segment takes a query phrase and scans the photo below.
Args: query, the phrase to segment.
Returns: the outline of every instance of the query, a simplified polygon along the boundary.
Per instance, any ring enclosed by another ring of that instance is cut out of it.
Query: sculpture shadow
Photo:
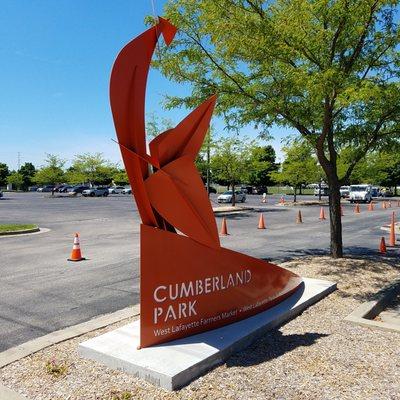
[[[283,335],[279,329],[274,329],[267,333],[244,351],[242,351],[231,356],[226,363],[227,367],[245,367],[257,365],[279,357],[299,347],[306,347],[314,345],[319,339],[329,336],[328,334],[312,332],[308,332],[303,334],[293,334]]]

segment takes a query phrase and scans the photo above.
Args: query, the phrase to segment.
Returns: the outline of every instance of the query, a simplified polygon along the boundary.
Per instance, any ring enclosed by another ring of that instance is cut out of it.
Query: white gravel
[[[53,346],[3,368],[0,372],[0,383],[34,400],[50,399],[93,400],[129,399],[128,392],[132,399],[295,399],[353,399],[400,399],[400,334],[360,327],[343,321],[344,317],[362,302],[367,300],[380,289],[400,277],[400,260],[373,261],[350,259],[335,260],[326,257],[306,258],[281,264],[304,276],[320,278],[338,282],[338,290],[280,328],[270,332],[244,351],[231,357],[226,362],[178,392],[167,392],[119,371],[114,371],[88,360],[81,359],[76,353],[77,343],[126,323],[127,320],[71,340]],[[45,362],[52,359],[68,365],[66,375],[56,378],[46,372]]]

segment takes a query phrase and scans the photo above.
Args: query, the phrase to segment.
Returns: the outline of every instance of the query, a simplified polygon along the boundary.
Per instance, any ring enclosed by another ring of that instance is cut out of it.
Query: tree
[[[118,172],[118,167],[102,157],[104,156],[100,153],[91,154],[89,153],[78,155],[76,155],[68,172],[67,176],[71,183],[81,183],[86,182],[90,184],[110,184],[116,172]]]
[[[216,142],[215,149],[211,159],[211,167],[212,173],[218,183],[230,186],[233,193],[232,200],[233,207],[235,205],[235,186],[239,183],[247,180],[249,175],[251,158],[251,151],[254,147],[254,143],[243,139],[243,141],[236,137],[230,137],[226,138],[222,138]]]
[[[271,173],[277,170],[278,166],[275,162],[276,156],[275,151],[271,145],[265,146],[257,146],[252,149],[251,153],[252,167],[253,167],[248,180],[248,183],[255,186],[263,186],[267,187],[273,184]]]
[[[125,185],[129,183],[129,180],[126,172],[125,169],[121,169],[114,173],[114,174],[112,178],[115,184],[118,185]]]
[[[33,181],[41,185],[46,184],[50,184],[55,185],[55,184],[63,182],[64,178],[64,171],[63,169],[66,161],[60,158],[56,155],[46,154],[45,165],[40,168],[35,174]]]
[[[241,126],[251,123],[266,129],[274,124],[293,128],[311,144],[326,175],[330,191],[329,201],[331,244],[331,256],[342,257],[343,252],[339,186],[348,180],[357,164],[370,151],[390,141],[399,141],[400,99],[399,75],[398,28],[395,17],[396,0],[312,0],[277,0],[273,2],[257,0],[177,0],[166,3],[165,14],[179,29],[178,34],[170,46],[161,49],[159,58],[154,63],[168,78],[193,85],[191,94],[184,97],[166,96],[166,106],[171,107],[185,105],[192,107],[215,92],[219,96],[217,112],[226,116],[228,125]],[[342,178],[338,177],[337,162],[341,149],[351,147],[352,157]]]
[[[297,202],[297,190],[302,187],[300,186],[314,182],[318,173],[318,168],[316,158],[312,156],[312,150],[310,146],[302,142],[296,141],[289,147],[284,147],[283,151],[285,155],[285,159],[281,167],[281,171],[277,172],[272,172],[273,179],[279,182],[293,186],[294,192],[294,202]]]
[[[5,186],[7,182],[7,178],[10,173],[8,168],[7,164],[3,163],[0,163],[0,187],[3,186]]]
[[[19,173],[15,171],[13,171],[7,178],[7,183],[13,185],[11,186],[17,190],[20,190],[22,187],[24,182],[23,180],[23,176]]]
[[[174,125],[173,121],[168,118],[161,118],[157,116],[158,115],[153,112],[147,115],[146,124],[146,132],[149,138],[153,138],[157,136],[161,133],[165,131],[174,127]]]
[[[33,164],[29,162],[26,162],[25,164],[21,166],[18,172],[23,176],[23,184],[22,186],[23,190],[27,190],[30,185],[31,187],[36,171],[36,170]]]

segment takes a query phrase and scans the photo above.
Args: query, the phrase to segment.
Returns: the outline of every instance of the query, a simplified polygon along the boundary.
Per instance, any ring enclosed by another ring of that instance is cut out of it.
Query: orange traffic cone
[[[325,216],[324,208],[322,206],[320,210],[320,214],[319,218],[320,220],[324,220],[326,219]]]
[[[266,229],[266,227],[264,222],[264,218],[262,213],[260,213],[259,221],[258,225],[258,229]]]
[[[386,246],[384,237],[381,237],[381,239],[379,249],[380,253],[385,254],[386,252]]]
[[[386,201],[383,201],[382,204],[382,209],[386,209],[387,208]]]
[[[73,247],[70,258],[66,259],[69,261],[73,261],[76,262],[78,261],[85,260],[85,259],[81,254],[79,239],[79,234],[75,232]]]
[[[397,207],[400,207],[400,200],[397,200]]]
[[[285,200],[283,196],[281,196],[280,201],[279,200],[280,204],[284,204],[285,202]]]
[[[368,211],[373,211],[374,210],[374,206],[372,202],[373,201],[371,201],[368,206]]]
[[[394,246],[396,245],[395,230],[395,212],[393,212],[392,215],[391,223],[390,228],[389,244],[390,246]]]
[[[302,219],[302,215],[300,210],[299,209],[298,214],[296,219],[296,223],[299,224],[303,223]]]
[[[391,208],[392,207],[391,200],[389,200],[388,203],[388,208]]]
[[[356,205],[354,211],[356,213],[360,213],[360,208],[359,203],[356,203]]]
[[[227,225],[225,217],[222,220],[221,230],[220,231],[220,235],[225,235],[223,236],[229,235],[227,229]]]

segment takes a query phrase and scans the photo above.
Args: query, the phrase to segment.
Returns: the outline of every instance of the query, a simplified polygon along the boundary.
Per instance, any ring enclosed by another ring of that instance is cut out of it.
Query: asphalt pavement
[[[113,195],[106,198],[54,197],[41,193],[6,193],[4,198],[0,200],[0,223],[36,223],[42,228],[51,229],[44,233],[10,237],[0,237],[0,351],[56,330],[88,320],[93,317],[139,303],[139,216],[131,195]],[[329,249],[329,221],[319,221],[319,206],[286,207],[277,205],[280,196],[268,196],[268,204],[261,203],[261,196],[249,195],[246,204],[256,208],[252,211],[227,216],[229,236],[221,237],[221,243],[225,247],[276,262],[309,254],[326,254]],[[344,206],[343,233],[346,254],[378,256],[379,237],[388,233],[380,230],[380,225],[389,224],[391,211],[396,211],[400,217],[400,208],[382,209],[379,205],[374,212],[366,212],[366,205],[361,205],[361,214],[354,214],[352,205],[346,202]],[[72,246],[74,232],[80,232],[82,251],[87,260],[77,263],[67,262]],[[263,212],[267,229],[257,230],[259,212]],[[303,224],[296,224],[295,220],[299,208],[303,215]],[[400,257],[399,249],[389,250],[388,257]],[[220,225],[222,216],[218,215],[216,224]],[[300,196],[299,200],[312,198],[310,196]],[[217,196],[212,195],[211,200],[214,205]]]

